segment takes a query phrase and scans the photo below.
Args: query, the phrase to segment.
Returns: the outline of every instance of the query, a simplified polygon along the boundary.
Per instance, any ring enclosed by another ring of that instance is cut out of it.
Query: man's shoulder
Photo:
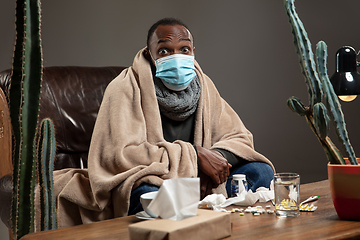
[[[121,89],[128,91],[134,88],[136,88],[136,81],[133,73],[130,72],[132,72],[131,67],[125,69],[116,77],[109,83],[106,89],[107,92],[118,92],[123,90]]]
[[[133,78],[129,75],[134,75],[130,73],[132,72],[132,67],[127,67],[129,68],[126,68],[117,76],[110,82],[108,86],[121,85],[125,83],[123,82],[129,81]]]

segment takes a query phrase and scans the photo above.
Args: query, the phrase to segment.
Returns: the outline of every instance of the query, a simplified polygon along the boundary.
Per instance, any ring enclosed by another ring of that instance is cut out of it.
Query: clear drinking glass
[[[300,180],[300,176],[296,173],[279,173],[274,175],[274,184],[275,206],[275,211],[277,216],[292,217],[299,216],[300,212],[299,213],[300,194],[299,190]]]

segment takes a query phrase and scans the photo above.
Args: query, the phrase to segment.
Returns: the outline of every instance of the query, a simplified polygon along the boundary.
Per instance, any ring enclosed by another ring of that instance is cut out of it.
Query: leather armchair
[[[39,116],[39,121],[47,117],[52,119],[55,125],[57,148],[55,163],[55,169],[72,168],[86,168],[89,148],[92,132],[105,89],[110,81],[116,77],[125,67],[45,67],[44,69]],[[0,172],[0,212],[1,218],[5,225],[10,228],[10,217],[12,186],[12,179],[11,170]],[[11,70],[6,70],[0,73],[0,86],[7,100],[9,96]],[[11,150],[11,133],[9,133],[9,155],[0,154],[0,167],[7,165],[12,167]],[[0,101],[0,115],[3,110],[1,124],[5,125],[2,129],[11,129],[9,119],[3,116],[8,116],[6,111],[7,106],[1,106],[8,103],[5,101]]]

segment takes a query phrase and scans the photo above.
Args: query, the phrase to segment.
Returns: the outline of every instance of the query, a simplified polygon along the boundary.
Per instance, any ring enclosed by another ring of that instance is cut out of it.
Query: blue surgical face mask
[[[196,75],[195,71],[194,62],[194,56],[181,54],[175,54],[168,56],[155,60],[156,72],[156,77],[160,78],[166,87],[172,90],[176,91],[180,91],[186,89]]]

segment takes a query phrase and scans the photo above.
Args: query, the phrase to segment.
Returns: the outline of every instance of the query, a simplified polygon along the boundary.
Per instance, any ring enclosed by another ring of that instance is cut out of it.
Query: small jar
[[[233,178],[231,182],[231,197],[236,197],[243,191],[248,191],[248,185],[246,179],[246,175],[242,174],[237,174],[233,175]]]

